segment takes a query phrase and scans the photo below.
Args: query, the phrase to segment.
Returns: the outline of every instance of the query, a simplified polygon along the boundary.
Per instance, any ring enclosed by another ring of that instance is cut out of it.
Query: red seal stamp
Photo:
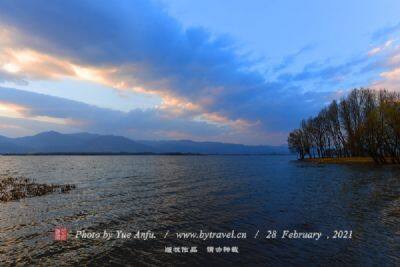
[[[67,228],[60,227],[56,227],[58,228],[55,228],[54,235],[54,239],[58,241],[66,241],[68,236],[68,232]]]

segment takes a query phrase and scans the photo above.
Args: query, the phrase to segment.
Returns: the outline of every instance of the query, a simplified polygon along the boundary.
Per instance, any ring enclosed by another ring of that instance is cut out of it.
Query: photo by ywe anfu
[[[0,266],[400,266],[400,2],[396,0],[281,1],[267,0],[233,1],[189,0],[0,0]]]

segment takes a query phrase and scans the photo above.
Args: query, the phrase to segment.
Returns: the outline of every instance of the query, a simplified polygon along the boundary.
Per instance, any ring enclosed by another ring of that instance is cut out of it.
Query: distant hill
[[[84,151],[95,152],[125,152],[129,153],[148,152],[153,152],[153,148],[140,143],[136,142],[124,137],[118,136],[113,136],[107,135],[109,136],[99,136],[88,141],[84,144],[83,149]]]
[[[287,146],[253,146],[238,144],[234,144],[215,142],[197,142],[189,140],[179,140],[175,141],[171,140],[165,141],[139,141],[142,143],[149,146],[153,147],[157,151],[161,153],[175,152],[188,153],[215,154],[287,154],[288,152]]]
[[[128,138],[120,136],[92,134],[88,133],[66,134],[51,131],[37,134],[38,135],[15,138],[11,138],[0,136],[0,154],[26,154],[67,153],[189,153],[212,154],[288,154],[287,146],[252,146],[237,144],[233,144],[214,142],[197,142],[189,140],[182,140],[174,141],[170,140],[162,141],[134,141]]]
[[[24,147],[21,147],[13,142],[13,139],[2,136],[0,136],[0,153],[4,153],[5,152],[10,151],[13,153],[22,153],[25,151]]]

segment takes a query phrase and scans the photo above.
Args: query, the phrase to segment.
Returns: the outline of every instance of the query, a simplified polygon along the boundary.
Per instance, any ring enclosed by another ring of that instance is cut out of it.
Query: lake
[[[400,168],[395,166],[351,165],[326,165],[298,162],[294,156],[34,156],[4,157],[0,158],[0,175],[25,176],[41,183],[74,184],[78,187],[67,194],[53,194],[0,204],[0,265],[71,265],[76,264],[101,265],[167,266],[176,265],[202,265],[251,266],[304,265],[312,263],[316,265],[400,265]],[[157,237],[149,240],[112,238],[108,240],[100,238],[76,238],[77,231],[94,232],[114,232],[118,230],[126,232],[152,231]],[[174,234],[182,232],[231,232],[248,234],[246,239],[180,239]],[[324,235],[318,240],[280,238],[284,230],[303,232],[320,232]],[[68,241],[54,241],[54,231],[55,227],[66,227],[69,232]],[[209,253],[206,247],[236,247],[238,252]],[[167,247],[197,247],[197,252],[166,252]],[[332,238],[335,231],[352,231],[351,238]],[[277,231],[277,238],[267,238],[269,231]]]

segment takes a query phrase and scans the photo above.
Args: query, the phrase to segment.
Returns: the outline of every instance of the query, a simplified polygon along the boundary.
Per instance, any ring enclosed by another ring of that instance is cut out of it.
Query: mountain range
[[[145,140],[139,141],[135,141],[125,137],[112,135],[103,135],[86,133],[64,134],[53,131],[49,131],[26,137],[11,138],[0,136],[0,154],[46,154],[69,153],[95,154],[120,153],[153,153],[158,154],[181,153],[208,154],[289,154],[288,150],[286,146],[255,146],[214,142],[197,142],[189,140],[176,140],[154,141]]]

